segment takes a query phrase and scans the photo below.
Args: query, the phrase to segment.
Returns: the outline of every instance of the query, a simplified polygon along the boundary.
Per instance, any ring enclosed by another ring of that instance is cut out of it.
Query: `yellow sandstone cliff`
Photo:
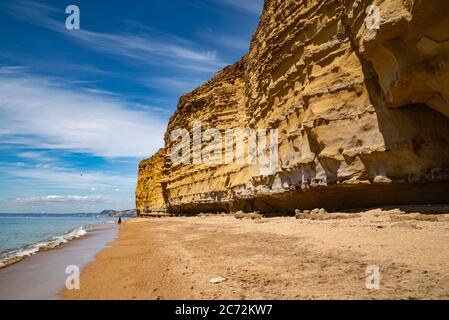
[[[177,110],[170,120],[165,139],[166,147],[153,157],[141,163],[136,196],[137,208],[141,214],[155,212],[190,213],[244,210],[271,213],[285,213],[317,207],[336,209],[377,205],[448,202],[449,194],[449,2],[445,0],[380,0],[374,1],[352,0],[266,0],[258,28],[253,37],[248,54],[239,62],[222,70],[208,82],[180,99]],[[261,128],[278,130],[279,164],[272,173],[264,174],[260,164],[174,164],[169,160],[173,143],[170,133],[179,128],[191,130],[193,121],[200,121],[204,129]],[[367,28],[367,8],[373,4],[380,10],[380,28]]]
[[[165,159],[166,153],[165,149],[161,149],[150,159],[146,161],[142,161],[139,166],[139,171],[138,182],[136,192],[136,201],[137,207],[144,210],[149,213],[152,212],[163,213],[167,213],[167,204],[164,195],[164,191],[163,180],[167,172],[165,167],[170,163]],[[141,211],[140,214],[145,213]]]

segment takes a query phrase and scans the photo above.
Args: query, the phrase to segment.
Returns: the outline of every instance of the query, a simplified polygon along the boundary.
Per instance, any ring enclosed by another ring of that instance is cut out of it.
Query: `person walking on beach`
[[[118,225],[121,225],[122,221],[120,216],[118,220]]]

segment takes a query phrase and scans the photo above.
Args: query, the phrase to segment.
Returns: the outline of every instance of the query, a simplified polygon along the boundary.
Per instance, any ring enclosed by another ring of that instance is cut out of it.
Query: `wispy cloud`
[[[223,48],[238,50],[246,53],[249,49],[250,39],[245,38],[227,34],[220,33],[216,33],[210,30],[206,32],[197,33],[199,36],[209,42],[219,46]]]
[[[0,212],[35,212],[58,213],[83,212],[98,212],[106,208],[128,209],[134,207],[133,192],[136,180],[134,176],[114,174],[110,172],[99,172],[93,171],[81,172],[80,168],[64,167],[59,167],[51,165],[33,165],[29,163],[5,163],[0,166],[0,177],[15,186],[19,186],[20,196],[12,197],[4,194],[0,195]],[[43,196],[41,192],[48,192]],[[5,182],[0,180],[1,184]]]
[[[25,197],[2,199],[0,199],[0,209],[4,212],[31,213],[69,213],[90,212],[94,213],[102,211],[106,208],[123,209],[128,209],[133,207],[133,198],[112,198],[100,195],[89,196],[71,195],[44,195],[46,196]]]
[[[260,15],[262,11],[264,0],[212,0],[222,4],[233,7],[236,9],[247,12],[248,13],[256,15]]]
[[[131,190],[134,188],[136,181],[135,177],[123,175],[116,175],[105,172],[81,172],[83,171],[67,168],[59,168],[46,165],[44,166],[29,166],[25,164],[24,165],[15,167],[9,167],[7,171],[8,175],[18,178],[23,178],[29,180],[33,180],[43,186],[49,187],[50,186],[56,187],[60,189],[77,189],[87,191],[91,191],[93,187],[96,190],[109,190],[118,189]],[[3,166],[0,171],[6,171]]]
[[[195,44],[190,41],[168,34],[159,34],[156,32],[151,33],[147,30],[139,34],[131,34],[127,33],[115,34],[96,32],[85,29],[75,30],[70,31],[66,29],[63,21],[52,18],[52,15],[62,10],[50,6],[31,1],[15,1],[13,2],[7,2],[1,5],[8,12],[12,15],[27,22],[40,26],[65,35],[70,39],[92,50],[99,51],[111,55],[124,57],[133,61],[146,64],[155,65],[165,64],[165,65],[202,72],[206,72],[217,71],[227,63],[218,58],[217,51],[211,50],[204,50],[197,48]]]
[[[57,160],[57,159],[48,155],[45,152],[41,152],[30,151],[26,152],[21,152],[17,154],[18,157],[29,160],[43,162],[52,162]]]
[[[101,195],[93,196],[80,196],[74,195],[70,196],[48,195],[46,196],[33,197],[25,198],[16,198],[15,201],[23,203],[39,203],[60,202],[58,203],[65,202],[91,202],[106,201],[110,199]]]
[[[115,97],[98,93],[88,92],[78,87],[65,84],[57,79],[21,73],[5,74],[0,73],[0,138],[3,144],[11,144],[38,149],[62,149],[77,152],[82,152],[108,158],[121,157],[147,157],[163,145],[163,133],[165,129],[165,119],[151,109],[147,110],[136,108],[132,105]]]
[[[199,79],[183,77],[153,77],[146,79],[142,79],[141,83],[150,88],[157,89],[164,92],[177,94],[180,95],[189,92],[193,90],[200,85],[205,82],[205,79]]]
[[[216,50],[200,50],[177,43],[177,38],[163,40],[154,35],[114,34],[107,34],[83,30],[79,30],[69,33],[65,30],[58,29],[54,31],[66,33],[69,37],[94,50],[99,50],[109,54],[128,58],[141,63],[153,65],[164,65],[187,69],[202,72],[207,72],[216,71],[227,64],[218,58]]]
[[[21,66],[0,66],[0,75],[4,75],[15,74],[18,72],[21,72],[25,70],[25,68]]]

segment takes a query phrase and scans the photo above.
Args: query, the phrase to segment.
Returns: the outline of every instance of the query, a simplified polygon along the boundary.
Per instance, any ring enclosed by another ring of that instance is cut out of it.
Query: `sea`
[[[86,235],[89,229],[94,228],[100,224],[115,223],[115,218],[100,216],[92,214],[0,214],[0,268],[12,261],[36,254],[37,252],[54,248],[69,241]]]

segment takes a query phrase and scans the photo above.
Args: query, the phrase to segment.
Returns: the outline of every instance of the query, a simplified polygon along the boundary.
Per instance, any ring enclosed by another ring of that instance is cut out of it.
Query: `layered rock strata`
[[[142,161],[139,166],[138,181],[136,191],[136,207],[138,210],[139,215],[167,213],[167,200],[165,197],[165,186],[164,182],[165,176],[169,171],[169,162],[166,158],[166,149],[161,149],[150,159],[146,161]]]
[[[140,212],[162,210],[183,214],[211,211],[258,211],[266,213],[293,213],[295,209],[307,209],[318,207],[337,209],[396,204],[417,204],[449,201],[449,2],[445,0],[386,0],[382,1],[344,0],[313,1],[289,0],[267,0],[248,53],[240,62],[226,68],[201,87],[182,97],[169,123],[165,139],[166,148],[140,165],[137,193],[137,208]],[[191,130],[194,121],[200,121],[204,129],[216,128],[223,132],[231,128],[254,129],[276,129],[278,133],[279,163],[273,172],[265,173],[259,164],[176,164],[169,160],[174,144],[171,133],[180,128]],[[370,6],[374,4],[380,14],[379,26],[372,28],[373,10]]]

